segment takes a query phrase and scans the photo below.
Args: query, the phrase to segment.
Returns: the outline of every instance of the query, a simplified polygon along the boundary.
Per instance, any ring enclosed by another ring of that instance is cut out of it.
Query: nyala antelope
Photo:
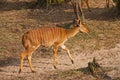
[[[27,57],[28,62],[32,73],[33,71],[34,73],[34,70],[32,66],[31,59],[32,53],[40,46],[52,46],[53,44],[54,50],[54,61],[53,65],[55,69],[56,67],[56,59],[58,48],[59,47],[60,47],[66,51],[67,51],[67,53],[72,63],[74,63],[73,60],[73,58],[72,58],[68,49],[64,44],[68,39],[74,36],[79,32],[81,32],[88,33],[88,29],[79,21],[81,20],[77,20],[77,25],[70,29],[66,29],[58,27],[43,27],[35,30],[31,30],[25,33],[22,38],[22,43],[25,49],[21,54],[20,57],[20,65],[19,74],[22,71],[23,67],[23,62],[25,57]]]

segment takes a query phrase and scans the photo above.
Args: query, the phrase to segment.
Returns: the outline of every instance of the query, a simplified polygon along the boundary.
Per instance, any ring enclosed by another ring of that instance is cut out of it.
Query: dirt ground
[[[56,5],[52,6],[51,5],[49,9],[40,9],[38,6],[33,9],[30,8],[31,3],[32,4],[31,0],[9,0],[1,2],[0,3],[0,80],[64,80],[116,80],[120,80],[120,18],[117,14],[115,10],[116,9],[111,8],[113,7],[112,1],[110,4],[110,9],[105,8],[105,0],[91,0],[90,4],[92,12],[89,12],[86,7],[85,5],[84,10],[86,20],[85,22],[87,27],[90,31],[90,33],[88,34],[80,33],[66,42],[66,46],[69,48],[72,55],[74,59],[74,64],[71,63],[65,51],[59,49],[58,53],[57,62],[57,69],[53,69],[53,58],[52,47],[48,48],[41,47],[37,49],[34,53],[32,58],[32,62],[36,72],[31,74],[30,69],[27,60],[25,60],[23,70],[21,74],[18,74],[20,61],[19,58],[20,53],[24,50],[21,43],[21,38],[24,33],[25,32],[31,29],[35,29],[44,26],[48,26],[50,27],[54,25],[59,25],[63,27],[65,26],[69,27],[68,25],[70,24],[75,17],[72,8],[69,4],[64,4],[57,6]],[[88,62],[92,61],[93,57],[95,57],[100,65],[109,69],[106,73],[109,77],[110,78],[99,78],[99,79],[89,74],[85,74],[85,73],[81,71],[79,72],[68,72],[71,70],[75,70],[84,68],[88,66]]]

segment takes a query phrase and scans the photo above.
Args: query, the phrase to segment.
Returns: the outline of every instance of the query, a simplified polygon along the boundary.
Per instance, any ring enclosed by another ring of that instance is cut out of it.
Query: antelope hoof
[[[58,69],[57,68],[54,64],[54,69]]]
[[[30,72],[34,73],[37,72],[33,70]]]
[[[75,61],[71,60],[72,64],[74,64],[74,62]]]
[[[21,73],[21,69],[20,68],[18,73],[20,74]]]

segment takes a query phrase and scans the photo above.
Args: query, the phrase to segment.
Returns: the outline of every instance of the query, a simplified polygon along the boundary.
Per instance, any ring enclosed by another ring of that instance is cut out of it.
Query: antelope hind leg
[[[57,55],[58,47],[57,45],[54,45],[54,64],[53,65],[55,69],[57,69],[56,64],[56,59]]]

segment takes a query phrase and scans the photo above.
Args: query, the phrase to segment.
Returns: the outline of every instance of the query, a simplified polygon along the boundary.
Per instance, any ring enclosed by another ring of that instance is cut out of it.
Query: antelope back
[[[57,27],[43,27],[35,30],[31,30],[27,32],[23,35],[22,41],[23,45],[25,48],[28,47],[41,45],[44,46],[50,46],[54,44],[55,42],[59,43],[63,42],[66,38],[66,34],[65,29]]]

